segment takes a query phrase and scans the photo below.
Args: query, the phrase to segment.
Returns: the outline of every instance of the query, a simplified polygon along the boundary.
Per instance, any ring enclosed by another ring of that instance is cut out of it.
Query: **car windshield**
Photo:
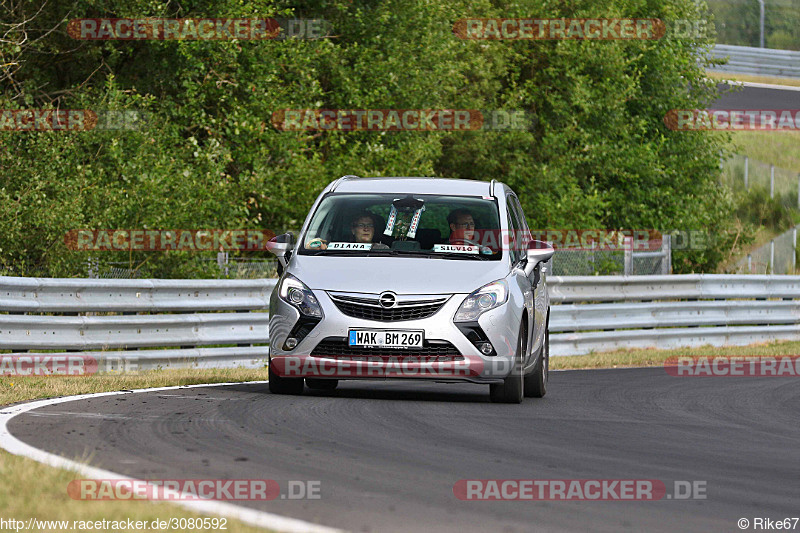
[[[341,193],[328,195],[322,200],[312,218],[306,232],[301,238],[300,255],[361,255],[365,256],[406,255],[469,260],[499,260],[502,255],[498,209],[496,200],[479,197],[443,195]]]

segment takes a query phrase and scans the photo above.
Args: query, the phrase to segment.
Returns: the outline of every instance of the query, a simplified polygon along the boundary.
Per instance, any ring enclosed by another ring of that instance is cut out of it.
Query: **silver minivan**
[[[298,240],[290,232],[273,238],[268,247],[278,256],[280,278],[270,300],[269,389],[276,394],[302,394],[305,385],[312,389],[333,390],[341,379],[400,379],[489,384],[492,402],[520,403],[524,397],[542,397],[546,393],[549,361],[549,303],[545,276],[553,247],[532,239],[517,195],[504,183],[432,178],[361,178],[347,175],[329,184],[320,194],[305,221]]]

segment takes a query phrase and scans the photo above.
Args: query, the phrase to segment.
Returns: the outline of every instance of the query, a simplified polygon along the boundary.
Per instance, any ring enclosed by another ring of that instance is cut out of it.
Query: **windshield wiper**
[[[482,260],[480,261],[490,260],[490,256],[475,254],[466,254],[454,252],[432,252],[412,250],[390,249],[376,249],[372,250],[317,250],[303,255],[331,255],[344,256],[363,257],[371,255],[387,255],[396,256],[400,255],[414,257],[453,259]]]
[[[371,252],[368,250],[347,250],[343,249],[339,250],[318,250],[310,252],[306,255],[333,255],[356,256],[364,256],[369,254]]]
[[[467,254],[455,252],[433,252],[428,254],[428,257],[439,257],[445,259],[461,259],[480,260],[482,261],[489,260],[489,257],[481,254]]]

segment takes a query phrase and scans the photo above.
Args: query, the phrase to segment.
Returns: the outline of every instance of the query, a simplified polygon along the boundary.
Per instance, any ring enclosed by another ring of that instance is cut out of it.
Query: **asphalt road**
[[[754,87],[733,87],[732,91],[728,92],[708,107],[712,109],[756,110],[765,109],[771,110],[780,109],[788,109],[795,110],[800,109],[800,86],[788,90]],[[719,84],[724,88],[729,88],[728,84]]]
[[[257,478],[275,479],[283,486],[290,480],[320,480],[322,496],[319,500],[251,502],[242,505],[352,531],[670,531],[737,531],[738,518],[800,516],[800,392],[796,378],[676,378],[659,368],[560,372],[552,373],[548,397],[515,405],[490,404],[486,385],[391,382],[343,382],[335,392],[310,392],[300,397],[270,395],[265,384],[186,389],[95,398],[41,408],[10,420],[9,431],[28,444],[72,458],[91,457],[90,464],[119,473],[147,479],[204,478],[228,479]],[[706,481],[706,499],[642,501],[460,501],[453,496],[453,484],[462,479],[661,479],[672,493],[674,480]]]

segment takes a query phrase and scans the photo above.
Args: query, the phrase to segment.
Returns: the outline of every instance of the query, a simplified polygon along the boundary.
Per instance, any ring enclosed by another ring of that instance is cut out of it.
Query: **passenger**
[[[476,234],[475,230],[476,226],[472,213],[466,209],[455,209],[448,215],[447,220],[449,224],[450,234],[447,243],[452,244],[467,241],[474,242]]]

